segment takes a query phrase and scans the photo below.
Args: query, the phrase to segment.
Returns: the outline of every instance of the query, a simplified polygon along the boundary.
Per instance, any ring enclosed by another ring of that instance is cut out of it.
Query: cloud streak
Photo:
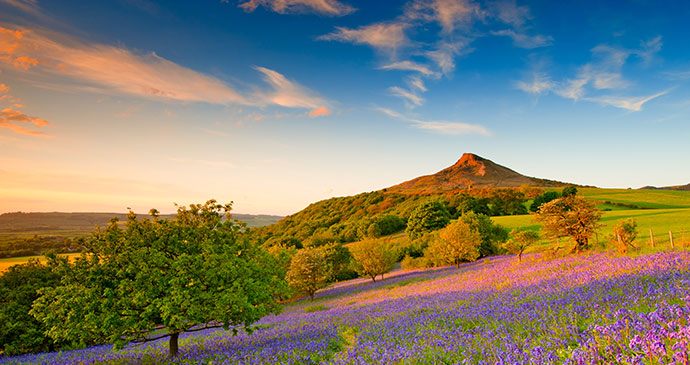
[[[644,104],[656,98],[668,93],[668,89],[667,91],[660,92],[649,96],[643,97],[615,97],[611,96],[593,97],[584,98],[583,100],[586,100],[598,103],[604,105],[613,106],[617,108],[625,109],[631,111],[641,111]]]
[[[292,108],[316,108],[327,103],[295,82],[289,81],[282,75],[275,71],[261,67],[256,67],[262,74],[272,90],[266,90],[249,94],[238,91],[226,83],[216,78],[177,64],[152,53],[136,53],[125,48],[93,43],[84,43],[64,35],[52,33],[47,35],[27,30],[16,30],[0,27],[0,61],[11,66],[19,72],[34,73],[42,75],[47,73],[61,80],[71,80],[76,88],[88,88],[104,93],[119,93],[160,100],[187,102],[205,102],[215,104],[235,104],[253,106],[277,105]],[[68,88],[69,84],[62,82],[63,87]]]
[[[408,122],[414,128],[420,129],[440,134],[451,135],[465,135],[476,134],[486,136],[490,136],[491,134],[486,128],[480,125],[445,121],[425,121],[413,118],[410,118],[398,112],[386,108],[378,107],[376,110],[392,118]]]
[[[333,0],[250,0],[239,4],[238,6],[248,12],[252,12],[260,6],[270,9],[278,13],[287,14],[315,13],[321,15],[335,17],[347,15],[356,11],[356,9],[339,1]]]
[[[355,29],[340,27],[336,27],[336,31],[318,38],[319,40],[338,41],[364,45],[369,46],[379,51],[394,55],[400,48],[409,45],[409,40],[403,31],[408,25],[404,23],[377,23]]]
[[[19,125],[16,123],[31,124],[38,128],[50,125],[49,121],[35,117],[27,115],[20,111],[10,108],[6,108],[0,111],[0,127],[9,129],[17,133],[36,136],[49,137],[53,136],[46,135],[44,132],[32,130]]]

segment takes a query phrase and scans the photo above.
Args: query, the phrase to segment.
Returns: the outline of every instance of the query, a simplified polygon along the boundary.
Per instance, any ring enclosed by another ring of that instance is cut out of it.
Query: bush
[[[427,257],[417,257],[405,256],[401,262],[401,268],[404,270],[411,270],[418,269],[434,267]]]
[[[453,264],[458,267],[461,262],[468,261],[475,261],[480,257],[479,250],[482,242],[482,238],[478,231],[468,224],[460,220],[457,220],[438,232],[438,238],[431,241],[427,249],[428,254],[427,258],[431,260],[438,266]]]

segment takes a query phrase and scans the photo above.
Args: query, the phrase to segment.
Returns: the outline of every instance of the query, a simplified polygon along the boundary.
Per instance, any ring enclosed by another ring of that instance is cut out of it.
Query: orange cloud
[[[326,116],[332,114],[331,110],[330,110],[323,106],[320,106],[320,107],[313,109],[309,112],[309,116],[313,118],[321,116]]]
[[[7,85],[0,83],[0,94],[3,94],[9,92],[9,87]]]
[[[16,30],[0,27],[0,63],[6,63],[30,75],[36,69],[42,73],[50,73],[61,78],[68,78],[79,82],[64,86],[94,89],[107,93],[124,93],[137,96],[180,101],[206,102],[217,104],[235,104],[255,106],[277,105],[292,108],[315,108],[326,103],[305,88],[276,71],[256,66],[272,89],[262,90],[257,87],[251,88],[261,90],[253,93],[241,93],[219,79],[176,64],[153,53],[138,54],[124,48],[92,43],[86,43],[62,34]]]
[[[32,124],[37,127],[41,127],[49,125],[51,124],[47,121],[39,118],[26,115],[20,111],[14,110],[11,108],[4,108],[0,113],[0,127],[7,128],[17,133],[40,136],[51,137],[42,132],[28,129],[15,124],[13,123],[27,123]]]

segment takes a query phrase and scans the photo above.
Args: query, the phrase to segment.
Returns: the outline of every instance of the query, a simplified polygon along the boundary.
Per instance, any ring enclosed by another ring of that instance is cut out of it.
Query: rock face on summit
[[[565,183],[549,180],[534,178],[522,175],[508,168],[471,153],[465,153],[454,165],[432,175],[422,176],[406,182],[390,187],[386,191],[413,194],[426,193],[434,193],[464,189],[470,187],[474,188],[495,187],[518,187],[525,184],[543,187],[563,186]]]

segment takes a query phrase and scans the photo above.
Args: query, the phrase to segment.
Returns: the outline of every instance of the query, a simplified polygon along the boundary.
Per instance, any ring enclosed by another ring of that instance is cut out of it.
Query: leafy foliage
[[[531,246],[535,244],[540,240],[540,236],[538,232],[529,230],[520,231],[513,229],[510,234],[512,238],[506,242],[505,247],[508,252],[514,254],[518,254],[518,261],[521,261],[522,255],[527,247]]]
[[[57,267],[66,263],[66,259],[61,259],[51,255],[47,265],[42,264],[37,260],[33,259],[24,264],[12,266],[0,278],[0,353],[10,355],[29,353],[53,351],[60,348],[67,347],[70,341],[63,341],[56,343],[49,337],[44,334],[47,329],[45,325],[37,320],[29,314],[33,301],[39,297],[38,290],[55,287],[60,283],[60,275]]]
[[[41,289],[42,296],[35,302],[31,313],[49,328],[48,335],[58,341],[71,340],[86,344],[94,340],[112,342],[119,348],[131,341],[142,342],[170,335],[170,354],[177,354],[177,339],[180,333],[195,331],[201,328],[241,326],[250,331],[251,324],[267,314],[277,312],[279,308],[276,300],[286,287],[271,256],[256,247],[243,237],[240,226],[229,219],[230,204],[222,205],[210,200],[204,204],[179,207],[174,219],[158,219],[157,211],[151,210],[151,218],[138,219],[131,211],[123,230],[114,218],[108,227],[94,233],[87,243],[86,251],[62,279],[58,287]],[[155,328],[164,328],[163,334],[149,332]]]
[[[558,198],[561,196],[558,192],[553,191],[549,191],[542,194],[534,198],[533,202],[530,206],[530,211],[533,212],[537,212],[539,208],[542,205]]]
[[[355,270],[361,275],[368,275],[374,282],[377,275],[381,275],[382,279],[384,274],[388,272],[394,268],[396,260],[396,255],[388,246],[386,242],[379,240],[367,239],[363,241],[349,246],[351,252],[354,259],[353,266]]]
[[[458,267],[461,262],[467,261],[471,262],[477,260],[480,256],[480,247],[482,243],[482,238],[478,230],[474,229],[471,225],[461,220],[457,220],[438,232],[438,239],[432,240],[427,249],[428,256],[438,265],[453,264]]]
[[[307,294],[313,302],[314,295],[318,289],[325,287],[329,272],[329,268],[324,250],[320,248],[307,248],[298,251],[293,257],[286,278],[290,286],[295,292]]]
[[[577,195],[567,195],[561,198],[556,199],[541,206],[536,215],[536,220],[542,224],[542,228],[548,236],[555,238],[564,237],[570,237],[574,240],[576,244],[572,251],[575,252],[581,252],[588,247],[588,242],[591,236],[600,226],[598,223],[601,217],[601,213],[596,207],[594,202],[586,200],[582,197]]]
[[[481,214],[477,214],[472,211],[461,216],[459,220],[469,225],[471,228],[479,233],[481,238],[481,243],[479,247],[479,253],[480,257],[485,257],[498,254],[500,253],[501,244],[508,239],[508,231],[503,227],[494,223],[488,216]]]
[[[414,239],[425,233],[440,229],[446,226],[450,221],[450,214],[445,205],[438,201],[430,201],[420,205],[413,211],[408,220],[406,232],[411,239]]]
[[[617,243],[619,247],[619,251],[623,253],[627,252],[628,247],[634,247],[633,243],[636,238],[638,233],[637,228],[637,221],[633,218],[629,218],[625,219],[619,220],[617,224],[613,227],[613,238]]]

